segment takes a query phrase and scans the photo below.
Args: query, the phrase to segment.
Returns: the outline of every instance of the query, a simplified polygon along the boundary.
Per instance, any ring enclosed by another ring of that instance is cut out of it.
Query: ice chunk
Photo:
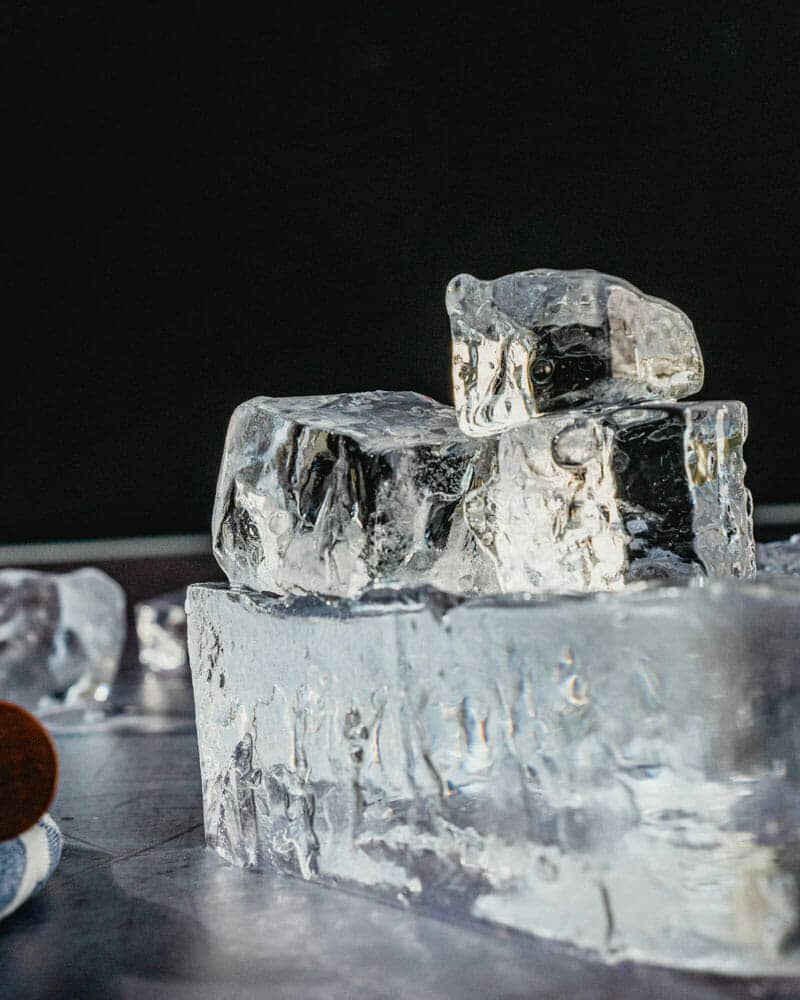
[[[0,698],[42,711],[64,702],[70,704],[103,696],[116,674],[126,634],[125,595],[121,587],[105,573],[93,568],[85,568],[59,576],[27,570],[10,569],[0,570]]]
[[[449,282],[446,299],[453,341],[452,368],[455,404],[462,430],[472,436],[490,435],[524,423],[539,413],[578,406],[593,401],[617,402],[656,398],[674,400],[699,392],[703,383],[703,361],[691,321],[676,306],[644,294],[624,280],[589,270],[569,271],[538,269],[511,274],[493,281],[481,281],[465,273]]]
[[[796,534],[787,539],[758,545],[756,550],[758,574],[785,574],[800,575],[800,534]]]
[[[367,586],[392,583],[432,582],[444,589],[471,591],[485,589],[484,562],[467,530],[460,501],[471,485],[484,445],[459,433],[453,409],[411,392],[370,392],[276,399],[261,396],[239,406],[231,418],[218,483],[213,522],[214,552],[229,581],[258,590],[283,594],[315,591],[330,595],[352,595]]]
[[[157,673],[180,671],[188,666],[186,640],[185,589],[176,591],[139,602],[134,610],[140,662],[149,669]]]
[[[493,469],[483,482],[477,483],[465,501],[468,525],[493,563],[501,591],[617,589],[627,582],[644,578],[695,575],[748,577],[754,575],[751,499],[744,485],[742,448],[747,432],[747,412],[742,402],[718,402],[655,404],[546,415],[499,436]]]
[[[705,587],[641,584],[617,594],[551,598],[494,597],[464,601],[432,591],[372,593],[357,601],[270,597],[213,585],[193,586],[188,591],[189,637],[208,843],[234,864],[274,867],[333,884],[362,886],[379,897],[435,911],[451,920],[466,915],[589,948],[611,961],[631,959],[731,973],[800,974],[797,928],[800,918],[800,779],[798,775],[800,684],[795,655],[800,641],[800,581],[783,577],[762,582],[712,581]]]
[[[430,584],[454,593],[614,589],[643,576],[708,575],[752,575],[754,558],[749,494],[745,491],[742,447],[747,431],[746,409],[740,402],[653,404],[550,414],[501,435],[479,441],[459,434],[451,409],[411,393],[368,393],[343,396],[252,400],[238,408],[231,421],[220,474],[214,517],[215,555],[232,583],[278,594],[313,592],[349,597],[370,586]]]

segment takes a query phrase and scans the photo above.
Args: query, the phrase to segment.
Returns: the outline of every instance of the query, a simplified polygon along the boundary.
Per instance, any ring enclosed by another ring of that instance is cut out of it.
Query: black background
[[[252,5],[260,18],[168,4],[77,5],[77,11],[13,4],[3,6],[4,136],[8,291],[4,325],[3,457],[0,542],[205,530],[228,414],[249,396],[409,387],[449,401],[449,332],[442,299],[447,278],[464,269],[485,278],[533,266],[593,267],[617,274],[683,308],[695,322],[708,367],[704,397],[743,398],[750,406],[749,481],[757,502],[800,500],[797,461],[798,13],[787,4],[600,5],[585,12],[577,5],[497,7],[436,17],[408,8],[365,20],[353,9]]]

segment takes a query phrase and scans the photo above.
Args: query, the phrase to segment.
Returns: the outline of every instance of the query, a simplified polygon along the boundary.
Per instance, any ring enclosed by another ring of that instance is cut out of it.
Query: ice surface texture
[[[64,702],[71,704],[90,700],[115,678],[126,634],[125,595],[121,587],[106,574],[91,567],[60,575],[13,569],[0,570],[0,698],[18,703],[30,709],[42,711]]]
[[[278,594],[312,592],[348,596],[369,585],[424,582],[465,592],[486,589],[474,539],[467,533],[460,502],[471,482],[483,445],[459,433],[452,409],[412,392],[373,392],[283,399],[260,397],[240,405],[231,418],[219,477],[213,520],[214,552],[231,582]]]
[[[567,271],[540,269],[511,274],[493,281],[481,281],[465,273],[450,281],[446,297],[453,342],[452,369],[455,404],[461,429],[468,435],[490,435],[524,423],[541,412],[578,407],[587,402],[638,401],[645,398],[676,400],[700,391],[703,383],[703,361],[691,321],[676,306],[644,294],[623,280],[589,270]]]
[[[235,410],[227,437],[214,512],[214,550],[231,583],[278,594],[313,592],[349,597],[370,586],[429,584],[453,593],[616,589],[632,578],[694,574],[750,576],[753,571],[752,525],[741,450],[747,431],[746,408],[740,403],[661,404],[550,414],[499,436],[478,440],[459,433],[452,410],[412,393],[366,393],[325,397],[251,400]]]
[[[444,912],[450,920],[464,914],[593,949],[611,960],[630,959],[738,973],[799,973],[800,788],[798,776],[800,685],[795,656],[800,640],[800,580],[777,578],[763,582],[718,581],[702,586],[639,585],[619,594],[543,599],[501,597],[462,601],[431,591],[371,595],[359,600],[277,599],[211,585],[192,586],[188,594],[190,656],[195,693],[207,841],[235,865],[276,866],[307,878],[361,885],[383,897]]]
[[[744,485],[743,443],[747,434],[747,410],[742,403],[731,401],[642,405],[546,415],[498,436],[493,468],[484,482],[477,482],[465,501],[468,524],[494,564],[501,591],[589,591],[618,588],[635,579],[694,575],[751,577],[755,572],[751,498]]]
[[[761,544],[757,546],[757,564],[759,574],[781,574],[800,575],[800,534],[796,534],[785,540]]]
[[[186,638],[185,590],[182,589],[139,602],[134,609],[137,636],[139,648],[139,659],[143,666],[156,673],[166,673],[184,670],[188,665]]]

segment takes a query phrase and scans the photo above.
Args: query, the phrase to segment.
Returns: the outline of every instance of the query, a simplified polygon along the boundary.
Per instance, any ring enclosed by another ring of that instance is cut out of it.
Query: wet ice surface
[[[779,577],[767,582],[718,581],[698,586],[637,585],[623,593],[568,598],[499,597],[465,601],[429,590],[375,593],[357,600],[279,599],[208,585],[189,589],[189,633],[208,842],[235,865],[281,868],[313,880],[362,886],[378,896],[455,917],[461,914],[590,949],[612,962],[627,959],[732,973],[798,973],[799,866],[796,848],[800,798],[795,765],[800,688],[794,663],[800,635],[799,581]]]
[[[40,712],[56,711],[63,705],[82,707],[103,699],[116,674],[126,634],[125,595],[121,587],[107,575],[92,567],[58,575],[12,569],[0,570],[0,697]]]
[[[428,584],[453,593],[488,594],[500,592],[617,589],[627,581],[651,577],[752,575],[754,563],[750,501],[744,482],[742,448],[747,432],[746,408],[739,402],[653,404],[548,414],[506,433],[480,440],[459,433],[452,409],[412,393],[364,393],[322,397],[250,400],[234,412],[226,442],[214,514],[214,546],[218,560],[232,584],[278,594],[319,593],[350,597],[370,587]]]
[[[491,281],[481,281],[465,273],[450,281],[446,297],[453,342],[452,371],[455,402],[461,428],[467,435],[490,435],[524,423],[539,413],[597,402],[637,401],[647,398],[674,400],[699,392],[703,382],[703,361],[691,321],[675,306],[641,292],[626,281],[590,270],[566,271],[539,269],[516,273]]]

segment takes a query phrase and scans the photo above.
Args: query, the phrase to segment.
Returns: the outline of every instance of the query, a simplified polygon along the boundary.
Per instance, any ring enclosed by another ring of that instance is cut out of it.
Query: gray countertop
[[[80,997],[293,998],[472,997],[655,998],[792,997],[800,995],[798,982],[728,980],[627,964],[608,967],[569,949],[484,925],[449,922],[372,901],[366,897],[267,873],[244,872],[227,865],[203,845],[200,781],[189,684],[187,679],[130,681],[115,692],[118,704],[129,708],[96,727],[56,733],[62,768],[59,792],[52,811],[66,835],[62,863],[45,890],[0,925],[0,997]]]

